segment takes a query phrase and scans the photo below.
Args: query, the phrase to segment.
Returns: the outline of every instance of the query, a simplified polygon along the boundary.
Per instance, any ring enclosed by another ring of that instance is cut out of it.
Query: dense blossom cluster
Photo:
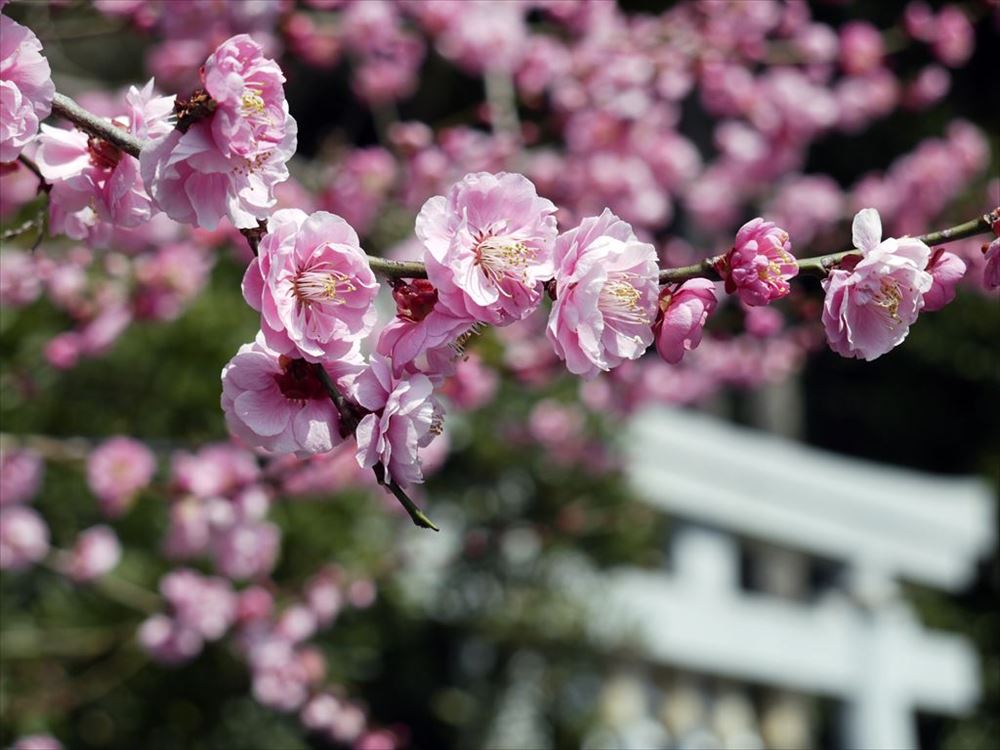
[[[374,582],[330,567],[317,572],[294,595],[278,601],[270,580],[282,552],[281,532],[268,515],[276,498],[383,484],[404,498],[446,459],[445,407],[472,411],[496,397],[500,368],[527,388],[542,388],[566,371],[581,377],[579,406],[545,397],[505,439],[542,446],[555,463],[598,472],[614,460],[582,435],[586,411],[620,415],[656,401],[692,404],[728,386],[749,387],[786,378],[823,339],[841,356],[873,360],[902,343],[919,314],[947,306],[960,286],[1000,288],[1000,215],[992,214],[993,239],[928,244],[918,238],[980,177],[991,155],[983,133],[962,119],[846,188],[829,175],[804,173],[812,145],[829,134],[855,134],[899,109],[926,110],[947,96],[953,74],[974,52],[974,26],[958,5],[907,4],[895,34],[933,58],[911,73],[897,75],[886,33],[867,22],[822,25],[803,2],[681,3],[657,15],[626,15],[614,3],[325,0],[236,2],[95,0],[94,7],[154,37],[146,62],[159,81],[186,95],[159,95],[153,80],[116,95],[84,94],[80,102],[144,145],[138,155],[81,123],[48,124],[55,90],[40,42],[30,30],[0,14],[0,220],[26,214],[37,199],[44,217],[28,224],[73,241],[69,247],[3,248],[0,305],[23,309],[43,296],[70,322],[39,346],[47,362],[61,370],[106,352],[134,320],[173,321],[200,294],[222,244],[237,244],[245,303],[259,316],[259,332],[222,368],[221,405],[233,442],[174,452],[167,471],[149,445],[124,435],[89,444],[77,461],[103,521],[63,540],[34,505],[45,474],[41,450],[5,447],[0,456],[0,570],[22,570],[44,563],[80,586],[99,585],[123,558],[114,524],[147,492],[163,495],[168,520],[162,552],[176,567],[161,578],[155,608],[138,630],[139,643],[155,661],[176,665],[194,659],[208,642],[227,639],[250,668],[253,697],[337,742],[371,750],[400,744],[392,733],[369,727],[365,708],[326,679],[324,654],[308,642],[348,608],[366,609],[375,599]],[[289,173],[298,135],[277,60],[291,58],[323,71],[348,61],[351,89],[372,111],[381,144],[335,150],[336,157]],[[393,120],[394,106],[419,90],[423,61],[435,56],[484,81],[483,128]],[[852,250],[808,259],[802,249],[829,245],[853,213]],[[806,273],[822,277],[823,310],[792,287]],[[681,132],[682,114],[696,110],[708,125],[704,142]],[[364,250],[385,247],[392,259],[423,264],[402,272]],[[488,358],[470,350],[485,330],[500,352]],[[24,737],[16,748],[58,746],[50,737]],[[997,203],[969,202],[980,215]]]

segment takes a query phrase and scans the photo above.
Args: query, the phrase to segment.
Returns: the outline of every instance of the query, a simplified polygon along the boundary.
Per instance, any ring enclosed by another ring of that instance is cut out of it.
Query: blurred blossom
[[[840,64],[849,75],[859,75],[870,72],[880,66],[885,50],[883,39],[879,30],[869,23],[861,21],[852,21],[845,24],[840,31]]]
[[[138,640],[143,649],[157,662],[170,665],[183,663],[197,656],[203,648],[203,638],[197,631],[182,624],[177,620],[161,613],[148,618],[140,625],[137,635]]]
[[[163,577],[160,582],[160,590],[171,609],[178,625],[193,631],[205,640],[216,640],[223,636],[235,620],[237,599],[230,582],[218,577],[207,577],[189,569],[178,569]]]
[[[102,576],[116,567],[121,557],[121,545],[113,529],[105,525],[99,525],[88,529],[80,533],[65,563],[65,569],[68,576],[78,582],[87,582]]]
[[[243,580],[261,577],[270,573],[276,562],[280,545],[280,532],[274,524],[263,522],[241,522],[233,525],[220,532],[213,540],[212,546],[214,563],[217,571],[230,578],[237,580]]]
[[[254,457],[250,452],[229,443],[218,443],[204,447],[196,453],[178,452],[172,457],[171,470],[173,483],[181,490],[203,497],[228,494],[257,479],[260,470]]]
[[[0,570],[17,570],[24,569],[44,559],[49,550],[49,530],[43,518],[34,510],[25,506],[16,505],[0,507]]]
[[[36,734],[22,737],[15,741],[11,750],[63,750],[63,745],[56,739],[50,735],[42,734]]]
[[[40,488],[44,469],[44,463],[41,457],[31,449],[0,449],[0,506],[16,505],[28,502],[34,498]]]
[[[156,470],[156,460],[150,449],[137,440],[126,437],[115,437],[104,442],[89,455],[87,462],[87,479],[90,489],[99,499],[102,511],[109,517],[117,517],[126,511],[137,493],[149,484]]]

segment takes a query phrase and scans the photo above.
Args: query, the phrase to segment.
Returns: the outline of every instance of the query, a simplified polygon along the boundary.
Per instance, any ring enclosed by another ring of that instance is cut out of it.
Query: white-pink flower
[[[0,16],[0,163],[12,162],[17,159],[23,149],[38,132],[40,122],[50,115],[52,101],[55,91],[49,64],[41,54],[42,46],[34,33],[6,16]]]
[[[826,294],[822,319],[830,348],[842,356],[860,358],[870,361],[886,353],[903,341],[924,304],[923,295],[930,290],[934,279],[926,270],[931,250],[921,241],[910,237],[881,239],[881,221],[876,209],[867,208],[855,215],[853,227],[854,244],[861,252],[862,258],[853,267],[834,269],[822,283]]]
[[[442,410],[433,397],[433,386],[429,378],[421,374],[394,376],[388,359],[380,355],[373,355],[368,368],[357,377],[352,394],[359,405],[371,412],[362,419],[356,430],[358,464],[364,468],[374,467],[379,461],[384,465],[389,476],[402,486],[423,482],[423,478],[417,449],[427,446],[441,430]]]
[[[140,176],[138,160],[105,141],[76,129],[61,129],[42,124],[41,132],[32,147],[34,160],[50,186],[50,229],[55,234],[64,234],[72,238],[102,243],[109,240],[112,226],[135,227],[149,220],[154,210]],[[125,97],[128,106],[125,115],[114,118],[113,122],[127,132],[141,139],[155,138],[171,131],[174,97],[155,96],[151,79],[142,89],[131,86]]]
[[[223,391],[221,401],[227,424],[231,432],[248,446],[276,453],[294,453],[300,457],[329,451],[341,442],[339,416],[312,364],[302,359],[291,359],[268,347],[259,333],[256,341],[244,345],[222,371]]]
[[[113,529],[106,525],[98,525],[81,532],[64,564],[65,571],[69,577],[78,582],[91,581],[102,576],[116,567],[121,557],[121,545]]]
[[[87,479],[90,489],[98,498],[105,514],[111,517],[121,515],[129,506],[137,493],[149,484],[156,470],[156,459],[152,452],[140,441],[127,437],[114,437],[104,442],[91,453],[87,462]]]
[[[347,358],[357,351],[358,344],[373,328],[378,316],[373,304],[379,287],[354,230],[341,217],[321,211],[308,215],[297,209],[283,209],[274,213],[268,223],[268,231],[259,245],[258,256],[249,266],[243,279],[243,294],[249,305],[261,313],[261,329],[268,346],[280,353],[317,362]]]
[[[659,302],[660,313],[657,319],[654,329],[657,351],[664,360],[672,364],[678,364],[686,352],[697,348],[701,341],[703,329],[708,317],[714,310],[717,305],[714,283],[708,279],[698,278],[686,281],[674,290],[664,289]]]
[[[43,518],[34,509],[20,505],[0,507],[0,570],[18,570],[26,568],[43,559],[49,551],[49,530]]]
[[[652,326],[655,318],[659,291],[657,255],[652,245],[638,240],[629,225],[606,208],[601,216],[585,218],[579,226],[560,235],[554,245],[556,296],[549,319],[546,333],[558,356],[565,361],[570,372],[591,379],[602,371],[609,371],[625,361],[640,358],[653,340]]]
[[[469,317],[495,325],[506,325],[530,314],[540,303],[542,282],[552,277],[552,245],[557,233],[554,203],[536,195],[535,186],[521,174],[480,172],[467,175],[443,196],[435,196],[425,203],[416,220],[416,233],[425,246],[428,277],[437,290],[442,308],[457,318]]]
[[[150,143],[140,155],[142,177],[156,204],[174,220],[214,230],[220,218],[227,216],[236,228],[254,228],[276,203],[274,187],[288,178],[287,162],[296,150],[297,124],[290,115],[283,88],[284,76],[276,62],[264,57],[260,46],[246,34],[235,36],[222,43],[205,63],[201,76],[205,90],[215,105],[214,112],[190,124],[186,131],[174,130]]]

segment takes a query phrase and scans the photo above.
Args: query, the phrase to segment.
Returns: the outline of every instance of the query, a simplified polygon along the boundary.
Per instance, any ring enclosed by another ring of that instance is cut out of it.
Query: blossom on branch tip
[[[289,112],[283,89],[284,76],[276,62],[264,57],[261,47],[247,35],[237,35],[223,42],[207,60],[202,71],[202,82],[215,107],[206,116],[154,140],[143,149],[140,160],[143,179],[155,203],[174,220],[213,230],[221,217],[227,216],[236,228],[255,228],[275,204],[274,187],[288,178],[287,162],[296,150],[297,125]]]
[[[717,269],[725,282],[725,291],[730,294],[737,292],[742,303],[752,306],[765,305],[788,294],[790,290],[789,280],[798,274],[798,266],[792,252],[788,233],[771,222],[758,217],[743,225],[737,233],[734,246],[717,264]]]
[[[351,392],[359,405],[370,412],[360,421],[356,432],[358,464],[364,468],[370,468],[381,462],[386,469],[388,476],[402,486],[423,482],[423,476],[418,455],[418,449],[427,446],[441,430],[443,411],[433,396],[433,385],[428,377],[420,373],[398,377],[393,374],[391,364],[387,358],[377,354],[372,356],[368,369],[359,375]]]
[[[288,357],[266,346],[262,334],[254,342],[243,345],[222,371],[223,391],[221,401],[227,424],[231,432],[249,447],[276,453],[294,453],[300,457],[329,451],[341,441],[339,415],[313,365],[302,359]],[[344,369],[350,369],[350,364],[343,364]]]
[[[358,342],[371,332],[378,317],[373,303],[379,287],[354,230],[339,216],[320,211],[309,215],[297,209],[282,209],[273,214],[268,223],[268,232],[258,246],[258,255],[248,267],[243,280],[243,294],[249,305],[261,313],[261,329],[268,346],[280,353],[314,362],[348,358],[357,351]]]
[[[679,363],[686,352],[697,348],[701,341],[703,329],[709,315],[713,312],[717,305],[714,283],[708,279],[696,278],[687,281],[674,289],[668,287],[660,294],[659,311],[654,328],[657,351],[666,362],[673,364]]]
[[[425,246],[428,277],[438,291],[438,298],[443,310],[457,318],[469,317],[494,325],[506,325],[529,315],[540,304],[542,282],[552,277],[552,245],[557,233],[554,203],[536,195],[535,186],[521,174],[480,172],[467,175],[450,189],[446,196],[435,196],[424,204],[416,220],[416,234]]]
[[[657,297],[659,293],[657,255],[652,245],[639,241],[629,225],[606,208],[600,216],[585,218],[578,227],[560,235],[554,245],[556,296],[551,312],[546,333],[558,356],[565,361],[570,372],[591,379],[602,371],[609,371],[625,361],[639,358],[653,341],[652,325],[656,316]]]
[[[956,286],[965,274],[967,269],[966,263],[955,254],[942,248],[938,248],[932,253],[926,269],[931,274],[933,282],[931,287],[923,296],[924,303],[923,310],[927,312],[933,312],[941,309],[953,300],[956,294]]]
[[[931,250],[920,240],[908,237],[881,239],[881,222],[877,211],[871,208],[860,211],[855,217],[853,227],[854,244],[861,252],[861,259],[856,262],[852,259],[830,273],[822,283],[826,294],[822,320],[830,348],[842,356],[860,358],[870,361],[886,353],[903,341],[924,305],[924,296],[933,286],[933,276],[926,270]]]
[[[0,163],[11,162],[17,159],[23,149],[38,132],[40,122],[49,116],[55,90],[48,61],[41,54],[42,46],[35,34],[29,29],[6,16],[0,16]]]

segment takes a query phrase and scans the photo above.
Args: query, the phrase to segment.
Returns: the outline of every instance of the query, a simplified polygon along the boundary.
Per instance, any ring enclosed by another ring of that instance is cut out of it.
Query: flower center
[[[898,283],[893,278],[883,277],[880,281],[880,289],[873,297],[875,304],[885,310],[893,320],[900,320],[898,311],[902,298]]]
[[[283,369],[282,373],[274,375],[275,380],[284,396],[289,399],[303,401],[308,400],[321,399],[326,397],[325,389],[315,373],[314,366],[301,359],[292,359],[282,355],[279,358],[279,366]]]
[[[642,294],[630,283],[626,279],[631,275],[623,274],[605,282],[599,295],[598,306],[605,318],[631,324],[643,324],[647,326],[650,322],[647,313],[638,307]]]
[[[498,236],[488,236],[479,240],[475,248],[476,262],[482,269],[484,274],[494,283],[498,283],[506,276],[520,277],[523,282],[527,284],[526,267],[535,257],[535,251],[527,247],[524,242],[510,237]]]
[[[241,98],[241,111],[244,116],[251,117],[262,114],[265,110],[265,104],[260,91],[247,86]]]
[[[354,292],[357,288],[349,276],[339,271],[301,271],[293,283],[292,292],[295,297],[307,305],[314,302],[327,303],[338,305],[344,304],[346,300],[345,295]]]

